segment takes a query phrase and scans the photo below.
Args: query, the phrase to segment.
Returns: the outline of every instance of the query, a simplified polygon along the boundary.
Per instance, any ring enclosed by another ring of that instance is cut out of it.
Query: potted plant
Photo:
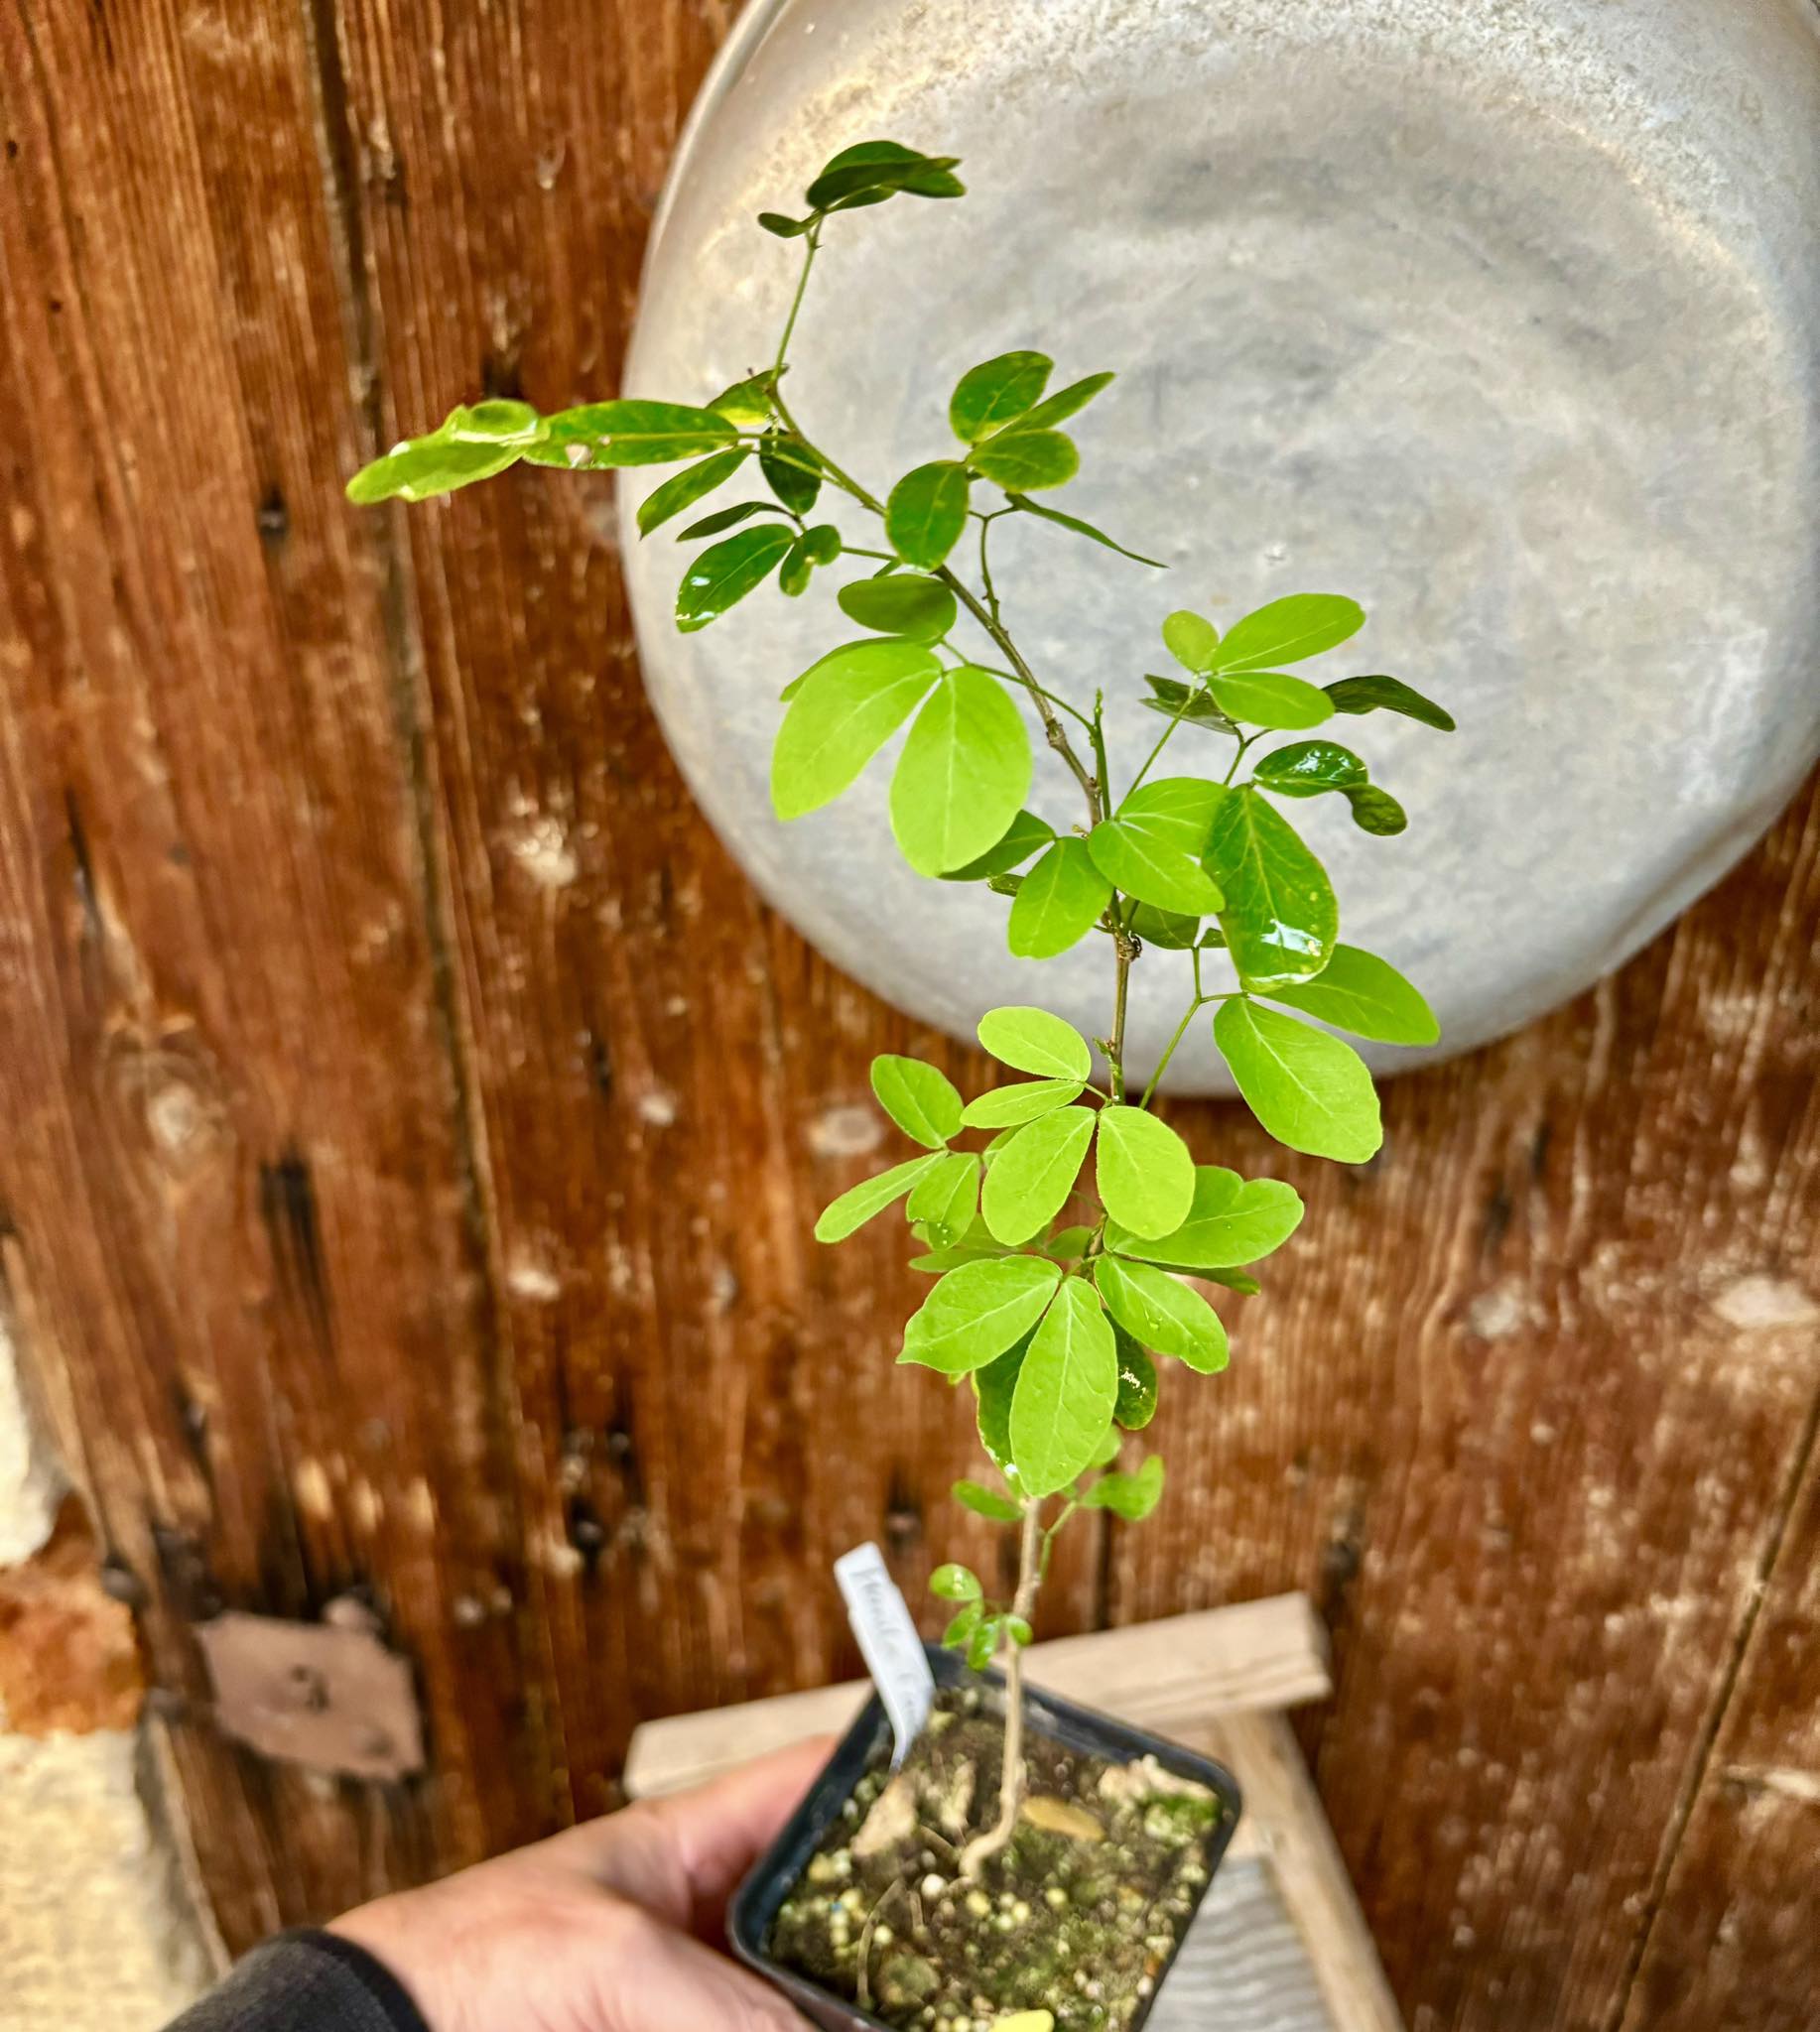
[[[966,1566],[942,1565],[930,1585],[950,1605],[936,1712],[896,1773],[874,1704],[735,1906],[734,1940],[826,2025],[1074,2032],[1140,2024],[1230,1834],[1237,1797],[1217,1766],[1023,1689],[1022,1663],[1055,1538],[1081,1510],[1143,1519],[1164,1490],[1161,1458],[1126,1459],[1127,1441],[1150,1423],[1167,1363],[1204,1376],[1227,1366],[1227,1328],[1190,1278],[1253,1294],[1251,1267],[1290,1237],[1303,1213],[1292,1187],[1198,1161],[1153,1105],[1171,1055],[1192,1024],[1207,1019],[1239,1091],[1268,1134],[1293,1151],[1360,1164],[1379,1148],[1379,1112],[1369,1071],[1338,1031],[1393,1044],[1431,1044],[1438,1028],[1419,992],[1385,960],[1340,942],[1338,905],[1325,869],[1285,814],[1301,799],[1336,795],[1367,833],[1400,832],[1405,814],[1329,723],[1385,709],[1448,731],[1446,711],[1391,676],[1359,674],[1320,684],[1289,670],[1351,640],[1365,618],[1353,599],[1321,592],[1273,599],[1226,628],[1183,608],[1160,624],[1173,673],[1143,679],[1159,726],[1136,766],[1114,771],[1100,694],[1072,697],[1020,651],[991,570],[993,529],[1019,516],[1147,567],[1153,563],[1049,502],[1078,469],[1067,424],[1114,378],[1100,371],[1051,391],[1049,357],[1015,350],[971,369],[948,402],[954,444],[877,494],[803,430],[786,389],[792,337],[824,237],[842,214],[897,197],[958,198],[956,161],[876,141],[841,152],[807,189],[802,215],[760,214],[760,226],[801,248],[798,284],[770,364],[704,405],[616,399],[544,415],[518,400],[465,406],[355,475],[352,500],[425,499],[527,461],[577,470],[679,464],[638,508],[641,535],[684,518],[737,478],[759,485],[688,522],[676,625],[700,630],[768,582],[794,598],[845,561],[861,566],[835,593],[847,637],[784,686],[770,779],[777,816],[795,821],[842,797],[907,725],[890,780],[889,826],[917,873],[1004,895],[1011,952],[1043,960],[1093,937],[1106,939],[1106,1030],[1093,1041],[1040,1006],[991,1009],[978,1040],[1013,1079],[967,1098],[929,1063],[890,1055],[873,1061],[873,1092],[914,1153],[836,1199],[815,1229],[830,1244],[900,1206],[930,1293],[906,1323],[900,1359],[968,1391],[988,1468],[954,1494],[1015,1537],[1015,1584],[1002,1599]],[[1154,1067],[1127,1067],[1124,1038],[1133,971],[1149,947],[1187,953],[1192,986],[1171,1044]],[[1039,738],[1073,778],[1074,809],[1038,812],[1029,805]],[[864,542],[819,509],[865,517]]]

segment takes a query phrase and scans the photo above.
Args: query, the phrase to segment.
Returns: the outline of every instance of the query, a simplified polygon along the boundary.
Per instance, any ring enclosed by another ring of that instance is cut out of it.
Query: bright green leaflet
[[[409,501],[421,501],[494,475],[514,464],[522,454],[520,447],[487,442],[465,443],[434,437],[406,443],[361,469],[346,483],[346,497],[357,505],[371,505],[397,496]]]
[[[962,866],[998,842],[1019,812],[1032,781],[1033,759],[1025,721],[999,680],[980,669],[964,665],[945,673],[921,709],[907,739],[893,778],[890,805],[893,830],[906,859],[920,873],[931,877]]]
[[[767,371],[732,384],[710,402],[708,408],[737,426],[750,428],[764,425],[771,416],[773,375]]]
[[[1107,1473],[1092,1484],[1082,1497],[1083,1506],[1107,1509],[1126,1521],[1141,1521],[1154,1511],[1163,1493],[1164,1467],[1160,1456],[1150,1456],[1134,1473]]]
[[[956,436],[969,445],[1029,411],[1041,395],[1054,365],[1050,357],[1035,351],[1009,351],[969,370],[957,385],[950,403],[949,419]]]
[[[1015,1130],[999,1148],[989,1168],[981,1197],[981,1214],[994,1237],[1010,1246],[1028,1240],[1051,1220],[1072,1194],[1094,1132],[1096,1117],[1090,1109],[1068,1105]]]
[[[843,611],[862,627],[920,642],[933,642],[946,635],[956,622],[958,606],[954,593],[939,581],[919,573],[901,572],[858,580],[842,587],[836,596]]]
[[[962,1119],[967,1126],[993,1128],[1016,1126],[1035,1119],[1075,1100],[1083,1089],[1083,1081],[1057,1079],[1015,1083],[992,1090],[967,1103]]]
[[[941,566],[966,529],[970,483],[965,465],[954,461],[937,461],[916,468],[894,486],[886,504],[885,533],[892,547],[906,562],[929,571]]]
[[[1162,562],[1135,552],[1122,545],[1089,522],[1030,500],[1020,493],[1011,493],[1009,497],[1015,507],[1092,540],[1103,547],[1138,563],[1160,570],[1167,569]]]
[[[1055,838],[1053,829],[1033,813],[1023,810],[1018,813],[1000,839],[971,862],[946,872],[943,879],[954,881],[975,880],[1009,872]]]
[[[1087,841],[1073,837],[1057,840],[1024,878],[1013,903],[1007,927],[1007,943],[1013,955],[1031,958],[1052,957],[1074,946],[1095,927],[1111,899],[1111,885],[1094,862]]]
[[[959,1563],[946,1563],[936,1568],[929,1580],[930,1591],[940,1598],[954,1601],[976,1602],[980,1599],[982,1591],[979,1581],[970,1569]]]
[[[1210,620],[1190,610],[1177,610],[1169,615],[1162,625],[1162,638],[1171,655],[1186,669],[1198,675],[1205,675],[1214,669],[1220,643],[1219,630]]]
[[[914,1058],[882,1054],[871,1061],[870,1081],[876,1099],[897,1126],[918,1143],[932,1149],[942,1149],[961,1130],[963,1115],[961,1094],[938,1069]]]
[[[1050,395],[1025,413],[1017,422],[1020,432],[1047,429],[1066,420],[1084,408],[1116,377],[1111,371],[1102,371],[1079,380]]]
[[[781,819],[796,818],[828,804],[851,786],[869,759],[912,712],[940,676],[936,657],[924,645],[884,640],[855,646],[812,668],[789,706],[773,749],[771,783],[773,807]]]
[[[1131,914],[1128,921],[1131,932],[1146,945],[1168,950],[1185,951],[1197,945],[1200,933],[1200,918],[1184,913],[1170,912],[1141,902]]]
[[[1350,1045],[1277,1010],[1242,999],[1224,1003],[1215,1016],[1214,1037],[1244,1099],[1266,1131],[1291,1149],[1344,1162],[1361,1163],[1374,1155],[1382,1140],[1378,1101],[1368,1071]]]
[[[1221,785],[1190,778],[1172,778],[1144,784],[1125,799],[1116,816],[1095,827],[1088,844],[1095,864],[1107,880],[1141,902],[1166,911],[1196,917],[1219,909],[1223,900],[1221,889],[1202,865],[1214,815],[1225,793]]]
[[[623,400],[582,406],[548,417],[545,436],[555,444],[581,444],[588,448],[594,466],[615,467],[668,462],[699,456],[729,444],[737,436],[734,425],[722,414],[690,406],[637,400]]]
[[[974,448],[969,461],[982,476],[1010,492],[1023,493],[1060,486],[1076,476],[1080,462],[1077,447],[1067,436],[1057,431],[1025,431],[1019,427],[987,441]]]
[[[1201,727],[1220,735],[1235,736],[1238,731],[1236,723],[1215,703],[1210,693],[1187,686],[1174,679],[1145,674],[1153,696],[1140,701],[1147,707],[1172,720]]]
[[[763,582],[779,565],[796,540],[793,528],[768,525],[740,532],[701,553],[686,572],[676,598],[676,620],[680,632],[694,632],[708,625]]]
[[[1304,660],[1346,641],[1364,625],[1365,613],[1356,601],[1343,596],[1327,594],[1295,594],[1268,603],[1235,623],[1221,643],[1215,667],[1222,672],[1265,670],[1284,663]]]
[[[817,1240],[827,1243],[841,1241],[903,1196],[940,1160],[934,1154],[914,1159],[864,1181],[838,1197],[824,1211],[813,1229]]]
[[[1037,1255],[1020,1255],[966,1264],[943,1277],[907,1325],[901,1360],[957,1374],[980,1368],[1002,1353],[1041,1318],[1063,1274],[1059,1266]]]
[[[980,1160],[968,1152],[944,1155],[914,1186],[906,1204],[906,1216],[925,1225],[931,1237],[950,1247],[968,1231],[976,1214],[978,1203]]]
[[[1208,864],[1226,895],[1220,923],[1241,979],[1258,986],[1274,985],[1317,975],[1330,959],[1338,930],[1338,905],[1324,868],[1286,820],[1256,791],[1247,786],[1230,793],[1215,816],[1207,853]]]
[[[1178,1133],[1152,1113],[1133,1106],[1114,1104],[1103,1108],[1099,1117],[1096,1158],[1098,1192],[1109,1217],[1134,1234],[1153,1237],[1168,1235],[1178,1228],[1189,1213],[1195,1194],[1196,1172],[1191,1152]]]
[[[1332,716],[1334,707],[1324,692],[1299,678],[1284,673],[1250,672],[1211,678],[1208,692],[1217,707],[1232,719],[1274,730],[1297,730],[1321,724]]]
[[[1109,1250],[1166,1266],[1197,1271],[1221,1270],[1254,1262],[1275,1250],[1294,1233],[1304,1214],[1301,1199],[1292,1187],[1274,1180],[1243,1181],[1238,1174],[1222,1166],[1197,1166],[1192,1202],[1181,1223],[1160,1237],[1147,1237],[1115,1221],[1108,1222],[1105,1243]]]
[[[1086,1040],[1071,1024],[1039,1007],[1007,1005],[985,1012],[975,1031],[982,1047],[1000,1063],[1041,1078],[1086,1080],[1092,1072],[1092,1056]]]
[[[1010,1411],[1010,1450],[1026,1493],[1041,1496],[1066,1486],[1091,1465],[1109,1424],[1117,1390],[1117,1358],[1112,1330],[1094,1291],[1081,1278],[1066,1279],[1031,1341],[1017,1378]]]
[[[1438,1022],[1420,992],[1390,963],[1360,948],[1338,944],[1324,971],[1307,981],[1266,990],[1268,997],[1353,1034],[1379,1042],[1416,1046],[1435,1043],[1440,1035]]]
[[[637,511],[637,525],[641,536],[645,536],[707,495],[732,475],[744,461],[746,451],[741,447],[714,455],[686,468],[665,481],[641,502]]]
[[[1113,1256],[1101,1256],[1094,1264],[1095,1283],[1115,1321],[1144,1347],[1178,1358],[1199,1372],[1212,1373],[1226,1368],[1229,1350],[1225,1327],[1207,1301],[1162,1270]]]
[[[964,1507],[991,1521],[1014,1522],[1020,1519],[1022,1512],[1018,1504],[975,1481],[963,1479],[953,1483],[951,1493]],[[946,1634],[943,1642],[953,1641]]]

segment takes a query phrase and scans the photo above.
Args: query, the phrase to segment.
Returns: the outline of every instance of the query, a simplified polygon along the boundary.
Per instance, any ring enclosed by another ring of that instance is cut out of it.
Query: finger
[[[784,1999],[757,1978],[700,1943],[640,1917],[611,1952],[602,1955],[595,1982],[595,2013],[582,2019],[583,2032],[684,2032],[684,2028],[714,2028],[714,2032],[809,2032],[805,2021]]]
[[[629,1808],[567,1832],[548,1844],[551,1856],[679,1927],[716,1931],[728,1896],[800,1801],[831,1752],[834,1738],[816,1737],[761,1758],[704,1786]]]

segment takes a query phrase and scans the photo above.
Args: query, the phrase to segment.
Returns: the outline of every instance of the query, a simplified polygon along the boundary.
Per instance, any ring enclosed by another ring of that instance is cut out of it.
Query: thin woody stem
[[[960,1876],[976,1879],[982,1864],[1006,1845],[1015,1827],[1024,1796],[1022,1646],[1014,1640],[1009,1643],[1004,1665],[1006,1714],[999,1811],[995,1825],[969,1842],[960,1857]],[[1010,1613],[1029,1622],[1041,1578],[1044,1544],[1040,1521],[1041,1501],[1034,1498],[1025,1505],[1021,1530],[1019,1576]]]

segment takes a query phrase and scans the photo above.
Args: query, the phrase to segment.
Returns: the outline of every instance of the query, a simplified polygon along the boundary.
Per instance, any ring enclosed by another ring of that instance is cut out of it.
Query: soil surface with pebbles
[[[1209,1881],[1208,1844],[1224,1809],[1214,1794],[1151,1761],[1112,1766],[1038,1734],[1025,1742],[1030,1795],[1009,1845],[984,1864],[978,1882],[957,1881],[958,1854],[971,1836],[995,1819],[1002,1757],[1002,1719],[972,1690],[942,1695],[928,1727],[894,1778],[883,1746],[779,1910],[769,1945],[774,1959],[905,2032],[1118,2032],[1136,2022]]]

